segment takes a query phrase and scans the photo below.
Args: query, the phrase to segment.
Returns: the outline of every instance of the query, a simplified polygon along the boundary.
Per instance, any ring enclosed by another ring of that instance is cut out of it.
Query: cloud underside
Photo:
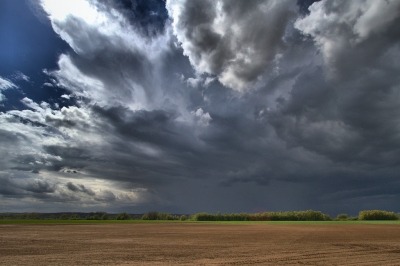
[[[49,15],[54,31],[70,45],[75,53],[60,55],[58,69],[49,73],[56,86],[65,88],[70,94],[61,97],[76,100],[78,105],[60,108],[45,102],[35,102],[27,97],[21,100],[27,109],[0,113],[0,155],[4,159],[0,161],[0,193],[10,206],[19,199],[74,208],[148,206],[189,212],[222,208],[235,211],[249,211],[257,207],[291,209],[313,207],[335,210],[345,199],[365,207],[368,203],[392,206],[399,200],[400,183],[396,179],[400,157],[400,45],[400,1],[319,1],[310,6],[309,14],[301,15],[294,1],[254,1],[247,3],[236,1],[167,1],[166,6],[170,19],[165,22],[165,27],[150,36],[112,1],[87,2],[78,0],[60,10],[49,1],[42,1],[43,8]],[[0,90],[17,88],[11,81],[0,77]]]

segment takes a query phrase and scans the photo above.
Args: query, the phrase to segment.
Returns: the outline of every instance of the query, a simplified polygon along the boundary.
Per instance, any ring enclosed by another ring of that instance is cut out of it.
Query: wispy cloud
[[[13,88],[18,88],[18,86],[14,84],[14,83],[7,79],[5,79],[1,77],[0,76],[0,102],[4,100],[5,100],[5,96],[1,93],[2,90],[5,90]]]

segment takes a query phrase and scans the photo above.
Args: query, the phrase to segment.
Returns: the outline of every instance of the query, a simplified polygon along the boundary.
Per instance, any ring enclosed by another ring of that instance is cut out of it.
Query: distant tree
[[[141,219],[144,220],[179,220],[180,217],[176,215],[173,215],[169,213],[164,213],[153,211],[151,211],[147,213],[142,215]]]
[[[23,219],[36,220],[40,218],[39,214],[36,212],[24,212],[26,213],[22,213],[19,215],[19,219]]]
[[[36,220],[36,219],[40,219],[40,215],[39,214],[35,212],[30,212],[32,213],[27,213],[26,216],[27,219]]]
[[[382,210],[365,210],[359,212],[359,217],[358,215],[359,220],[397,220],[400,218],[393,212],[389,212]]]
[[[180,217],[180,221],[186,221],[187,220],[187,216],[185,215],[181,215]]]
[[[72,220],[79,220],[80,218],[81,217],[77,214],[74,214],[70,215],[69,219]]]
[[[26,213],[22,213],[19,215],[19,219],[28,219],[28,214]]]
[[[149,220],[158,220],[159,218],[159,213],[156,211],[151,211],[147,213]],[[160,217],[161,219],[160,220],[163,218],[161,217]]]
[[[109,218],[109,216],[107,212],[103,212],[97,211],[99,212],[91,212],[87,215],[85,219],[88,220],[108,220]]]
[[[57,218],[60,220],[68,220],[69,219],[69,215],[67,214],[62,214]]]
[[[102,220],[109,220],[110,218],[108,213],[106,212],[104,212],[101,217]]]
[[[121,213],[120,213],[116,216],[116,220],[130,220],[131,216],[130,218],[130,215],[125,212]]]
[[[211,214],[204,212],[200,213],[195,214],[194,219],[197,221],[215,221],[215,215],[213,214]]]
[[[130,217],[132,218],[130,219],[135,220],[140,220],[142,217],[142,215],[136,214]]]
[[[338,220],[344,220],[348,219],[348,215],[345,213],[341,213],[343,214],[339,214],[337,217]]]
[[[94,214],[95,213],[91,212],[85,217],[85,220],[93,220]]]

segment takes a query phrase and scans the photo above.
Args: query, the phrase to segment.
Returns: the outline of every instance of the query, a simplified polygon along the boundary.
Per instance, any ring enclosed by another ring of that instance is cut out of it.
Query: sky
[[[153,210],[172,213],[285,211],[314,209],[335,216],[339,213],[357,215],[360,210],[375,209],[400,212],[400,0],[342,0],[262,0],[246,1],[210,0],[1,0],[0,9],[0,212],[38,212],[97,211],[141,213]]]

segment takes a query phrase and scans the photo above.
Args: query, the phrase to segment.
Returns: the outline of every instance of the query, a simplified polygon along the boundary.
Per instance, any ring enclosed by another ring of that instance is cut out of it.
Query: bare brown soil
[[[266,225],[232,225],[177,223],[162,223],[160,224],[97,224],[75,225],[0,225],[0,265],[258,265],[400,265],[400,225]]]

